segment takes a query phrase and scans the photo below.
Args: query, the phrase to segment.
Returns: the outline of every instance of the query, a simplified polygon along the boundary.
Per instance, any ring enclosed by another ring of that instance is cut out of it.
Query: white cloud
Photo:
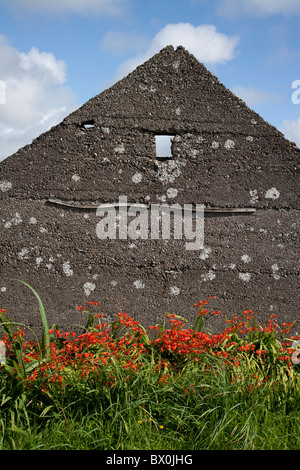
[[[66,80],[66,64],[62,61],[57,61],[52,53],[39,52],[37,48],[33,47],[28,54],[22,53],[19,54],[20,60],[20,67],[28,72],[34,69],[34,73],[40,75],[42,80],[46,80],[58,84],[63,84]]]
[[[5,0],[9,7],[17,10],[21,9],[36,13],[40,12],[45,13],[59,14],[69,12],[90,16],[96,14],[105,14],[113,16],[119,15],[127,4],[129,0]]]
[[[300,0],[219,0],[219,12],[227,16],[231,16],[239,14],[248,13],[257,15],[261,15],[284,14],[282,15],[295,14],[300,13]]]
[[[77,107],[75,96],[69,88],[63,85],[66,80],[66,63],[56,59],[52,53],[40,52],[34,46],[28,53],[20,52],[15,48],[8,44],[4,36],[0,34],[0,76],[5,85],[5,104],[0,104],[0,138],[1,142],[0,155],[0,160],[15,152],[21,147],[29,143],[36,137],[61,121],[67,115]]]
[[[146,52],[138,55],[122,64],[119,68],[118,74],[118,78],[123,77],[165,47],[171,45],[174,47],[183,46],[201,62],[209,64],[213,64],[225,62],[234,58],[239,40],[237,36],[230,37],[222,33],[218,32],[214,25],[206,25],[194,26],[189,23],[178,23],[176,24],[168,24],[160,31],[156,34]]]
[[[286,138],[293,142],[295,142],[298,147],[300,148],[300,118],[296,119],[298,120],[292,120],[288,119],[283,121],[282,127],[281,131],[282,131]]]
[[[254,106],[260,104],[271,104],[278,103],[282,102],[282,97],[273,93],[267,92],[261,89],[257,89],[253,87],[235,86],[230,89],[234,94],[243,100],[249,106]]]

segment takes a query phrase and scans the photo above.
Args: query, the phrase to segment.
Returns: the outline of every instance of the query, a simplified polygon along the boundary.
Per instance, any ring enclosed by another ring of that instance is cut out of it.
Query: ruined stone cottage
[[[50,130],[0,163],[0,308],[6,308],[10,317],[38,330],[41,322],[36,300],[27,288],[11,279],[23,279],[37,290],[46,308],[49,324],[56,322],[64,329],[86,322],[76,307],[92,300],[99,301],[101,311],[110,319],[120,311],[126,311],[147,326],[161,321],[165,312],[180,314],[191,318],[194,313],[194,303],[209,296],[216,296],[209,306],[230,315],[248,309],[254,310],[261,321],[276,313],[282,321],[299,319],[299,160],[300,150],[232,93],[185,49],[169,46],[113,86],[89,101]],[[204,247],[198,250],[187,250],[184,239],[153,239],[149,238],[99,239],[95,231],[99,220],[95,209],[101,204],[115,204],[121,196],[126,196],[129,203],[150,205],[154,203],[204,205]],[[169,151],[161,151],[158,143],[161,136],[169,141]]]

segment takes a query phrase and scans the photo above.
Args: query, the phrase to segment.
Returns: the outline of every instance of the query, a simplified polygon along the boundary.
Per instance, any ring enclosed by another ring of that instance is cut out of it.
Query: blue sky
[[[300,147],[300,0],[163,0],[0,0],[0,161],[63,119],[69,113],[128,73],[168,44],[183,45],[230,89],[240,97],[266,120],[279,129]]]

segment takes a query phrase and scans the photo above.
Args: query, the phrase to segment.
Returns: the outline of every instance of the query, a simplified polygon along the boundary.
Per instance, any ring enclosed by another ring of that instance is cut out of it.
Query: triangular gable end
[[[258,305],[257,299],[266,296],[258,307],[263,314],[271,308],[276,309],[283,305],[286,315],[294,313],[297,305],[298,271],[297,219],[299,212],[299,149],[231,92],[185,49],[168,46],[112,87],[93,98],[55,127],[0,163],[1,243],[0,267],[1,271],[0,301],[19,316],[14,304],[16,286],[9,284],[8,279],[17,278],[30,282],[45,299],[51,319],[59,322],[56,311],[65,311],[61,318],[66,323],[78,323],[73,304],[99,294],[107,311],[113,311],[111,302],[138,316],[156,320],[162,311],[188,312],[196,297],[214,294],[219,296],[220,307],[234,310]],[[93,208],[103,202],[117,202],[120,195],[125,195],[130,203],[204,204],[207,208],[222,209],[226,216],[207,218],[205,232],[205,250],[200,253],[186,253],[183,241],[155,244],[152,240],[99,242],[95,232],[97,220]],[[157,156],[156,139],[159,135],[173,136],[171,155],[166,160]],[[258,212],[250,219],[243,216],[230,217],[230,209],[252,209]],[[23,305],[32,305],[30,297]],[[282,229],[290,226],[289,233]]]

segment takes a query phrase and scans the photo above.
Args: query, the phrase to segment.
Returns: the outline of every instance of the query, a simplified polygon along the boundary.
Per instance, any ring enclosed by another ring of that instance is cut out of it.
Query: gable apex
[[[157,122],[157,132],[161,127],[159,121],[171,121],[174,128],[195,126],[207,131],[215,125],[215,130],[229,130],[230,126],[235,125],[238,132],[245,123],[249,124],[254,119],[267,127],[263,132],[274,133],[274,128],[267,123],[253,111],[239,98],[222,84],[217,77],[213,74],[189,52],[182,45],[175,48],[170,44],[109,88],[92,98],[77,110],[64,119],[63,123],[68,125],[73,124],[77,125],[92,120],[101,126],[106,119],[117,121],[122,119],[131,120],[133,125],[139,125],[146,128],[150,126],[149,130],[155,130],[155,126],[150,120]],[[123,126],[120,120],[118,125]]]

